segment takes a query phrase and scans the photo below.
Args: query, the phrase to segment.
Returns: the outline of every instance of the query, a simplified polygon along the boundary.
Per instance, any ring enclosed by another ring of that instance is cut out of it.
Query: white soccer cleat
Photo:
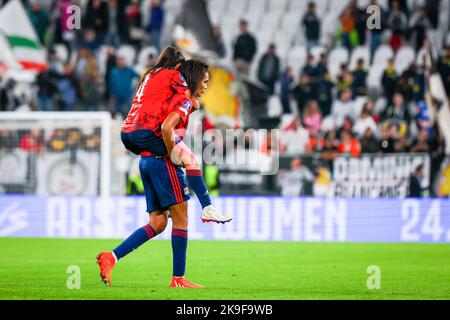
[[[202,212],[201,219],[203,223],[208,222],[213,222],[220,223],[225,224],[223,223],[230,222],[233,218],[230,216],[225,216],[219,213],[217,213],[215,207],[212,205],[206,206],[208,207],[203,208]]]

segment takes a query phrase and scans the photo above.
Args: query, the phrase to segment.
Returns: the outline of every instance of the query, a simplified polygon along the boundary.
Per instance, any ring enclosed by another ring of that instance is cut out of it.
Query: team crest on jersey
[[[186,101],[184,102],[183,103],[183,107],[188,111],[191,109],[192,105],[190,101]]]
[[[185,195],[189,195],[189,188],[187,187],[184,188],[184,193]]]

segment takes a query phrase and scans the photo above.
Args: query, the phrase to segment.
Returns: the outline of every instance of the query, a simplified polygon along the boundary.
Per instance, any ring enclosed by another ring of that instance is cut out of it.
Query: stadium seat
[[[341,63],[342,64],[347,64],[349,59],[349,54],[348,50],[344,47],[336,47],[329,53],[328,62],[329,63],[328,67],[332,80],[333,78],[334,80],[339,72]]]
[[[331,0],[316,0],[317,12],[320,18],[323,18],[327,12],[329,8]]]
[[[415,53],[413,48],[409,46],[405,46],[401,48],[400,48],[396,55],[395,59],[395,63],[394,63],[396,71],[400,74],[407,69],[410,65],[412,63],[415,61]]]
[[[370,51],[368,47],[364,46],[359,46],[353,50],[349,66],[349,70],[351,71],[355,69],[357,64],[357,60],[362,58],[365,62],[365,64],[366,68],[370,63]]]
[[[248,4],[247,0],[229,0],[228,7],[228,11],[227,9],[228,14],[231,14],[236,15],[240,18],[242,18],[248,14],[247,5]]]
[[[251,15],[251,13],[257,13],[261,14],[267,11],[267,1],[265,0],[248,0],[248,11]],[[221,0],[219,1],[224,1],[222,0]]]
[[[59,59],[65,62],[67,62],[69,59],[69,53],[66,46],[62,44],[56,44],[55,43],[54,48]]]
[[[300,70],[304,65],[306,61],[307,54],[306,47],[302,46],[298,46],[291,48],[291,49],[288,54],[288,58],[287,60],[288,64],[294,68],[294,73],[298,73]]]
[[[381,81],[384,70],[384,68],[380,68],[382,67],[374,62],[370,67],[368,75],[367,82],[368,88],[376,90],[380,90],[382,87]]]
[[[267,116],[270,117],[279,117],[282,113],[282,107],[281,102],[279,96],[273,95],[271,95],[268,100],[267,109]]]
[[[290,0],[288,7],[289,11],[290,12],[299,12],[303,13],[306,11],[308,0]]]
[[[268,10],[271,11],[285,11],[287,8],[288,0],[269,0],[267,4],[268,4]]]
[[[314,58],[314,62],[316,63],[319,61],[321,53],[326,53],[326,49],[324,47],[320,46],[316,46],[311,49],[311,54]]]
[[[135,60],[136,54],[135,48],[133,46],[129,45],[121,45],[117,51],[117,56],[123,56],[129,66],[133,65]]]
[[[378,66],[376,67],[384,69],[386,66],[389,59],[394,57],[394,52],[391,47],[392,46],[386,45],[381,45],[376,51],[374,55],[373,63],[372,64]]]

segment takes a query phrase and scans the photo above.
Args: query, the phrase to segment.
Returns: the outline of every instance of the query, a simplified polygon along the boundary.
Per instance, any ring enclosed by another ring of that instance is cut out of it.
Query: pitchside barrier
[[[423,198],[357,199],[306,197],[246,197],[240,196],[230,197],[223,196],[212,199],[219,211],[234,214],[234,220],[230,223],[223,225],[200,222],[200,209],[196,197],[189,201],[189,238],[197,240],[272,241],[404,242],[425,242],[446,243],[450,242],[450,199]],[[145,211],[145,199],[139,196],[131,197],[49,197],[4,195],[0,197],[0,236],[7,237],[82,238],[124,238],[137,228],[147,223],[148,217]],[[159,235],[157,239],[170,239],[170,222],[165,232]]]

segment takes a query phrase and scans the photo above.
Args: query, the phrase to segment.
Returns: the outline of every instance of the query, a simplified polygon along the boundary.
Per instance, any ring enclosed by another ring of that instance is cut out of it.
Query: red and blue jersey
[[[138,130],[148,129],[153,131],[157,134],[164,119],[161,114],[167,115],[166,111],[172,108],[176,108],[174,104],[178,102],[185,103],[183,100],[188,99],[185,94],[188,89],[185,79],[178,70],[166,69],[158,69],[147,74],[138,87],[129,112],[122,126],[122,132],[128,133]],[[180,111],[184,114],[186,112]]]

